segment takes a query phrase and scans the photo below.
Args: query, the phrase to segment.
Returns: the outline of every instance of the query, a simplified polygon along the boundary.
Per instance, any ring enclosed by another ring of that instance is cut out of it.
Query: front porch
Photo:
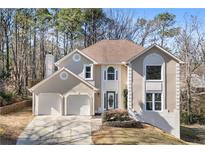
[[[125,103],[125,100],[122,100],[122,97],[125,97],[120,95],[119,96],[118,91],[105,91],[101,93],[96,93],[95,96],[95,115],[100,115],[105,111],[116,109],[126,109],[127,104],[126,106],[127,100]]]

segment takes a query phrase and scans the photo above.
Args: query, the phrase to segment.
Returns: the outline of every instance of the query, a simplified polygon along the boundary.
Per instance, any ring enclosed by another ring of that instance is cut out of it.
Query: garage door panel
[[[39,93],[38,100],[38,106],[37,104],[38,110],[38,115],[59,115],[61,114],[62,100],[61,96],[59,94],[51,93],[41,93],[40,95]]]
[[[90,107],[91,103],[90,102],[90,97],[87,95],[70,95],[69,97],[68,95],[67,102],[67,114],[70,115],[68,114],[75,115],[90,115],[90,110],[91,112]]]

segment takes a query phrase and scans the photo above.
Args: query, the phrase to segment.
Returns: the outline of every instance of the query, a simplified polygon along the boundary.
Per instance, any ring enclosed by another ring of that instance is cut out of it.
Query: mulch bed
[[[108,121],[103,123],[103,125],[108,126],[114,127],[129,128],[143,128],[146,126],[141,122],[133,120],[128,120],[130,121]]]

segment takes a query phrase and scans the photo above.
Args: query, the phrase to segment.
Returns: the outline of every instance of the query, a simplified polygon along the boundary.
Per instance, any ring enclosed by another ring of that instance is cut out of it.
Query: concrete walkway
[[[99,118],[95,118],[93,119],[89,116],[39,116],[34,118],[24,131],[19,137],[17,143],[19,145],[25,145],[54,144],[93,144],[91,137],[91,131],[98,130],[101,125],[101,119]]]

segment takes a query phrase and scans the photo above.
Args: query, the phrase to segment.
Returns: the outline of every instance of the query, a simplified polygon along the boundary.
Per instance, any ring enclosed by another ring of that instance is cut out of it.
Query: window
[[[104,70],[104,80],[106,80],[106,70]]]
[[[154,96],[154,100],[155,110],[160,111],[161,109],[161,93],[155,93]]]
[[[86,79],[90,79],[91,81],[92,77],[92,65],[85,65],[84,68],[84,74],[85,72],[84,77]]]
[[[146,93],[146,110],[152,110],[152,93]]]
[[[115,78],[115,69],[113,67],[109,67],[107,70],[107,80],[114,80]]]
[[[161,66],[146,66],[146,80],[161,80]]]
[[[149,111],[161,111],[162,109],[162,108],[161,93],[146,93],[146,110]]]
[[[116,80],[118,80],[118,71],[116,69]]]

